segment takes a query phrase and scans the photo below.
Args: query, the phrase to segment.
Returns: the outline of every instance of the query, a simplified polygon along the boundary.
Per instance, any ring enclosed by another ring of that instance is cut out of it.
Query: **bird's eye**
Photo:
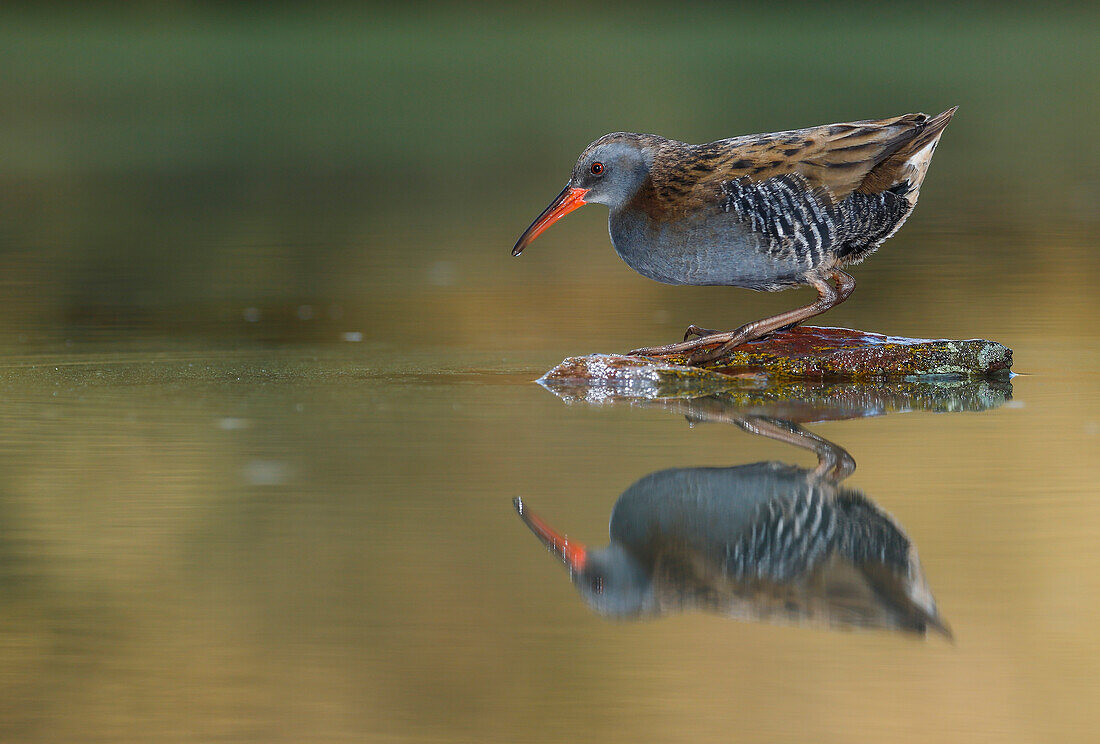
[[[597,161],[591,165],[590,170],[593,175],[601,175],[604,169],[603,163]]]
[[[596,594],[602,594],[603,590],[603,582],[602,577],[598,576],[592,578],[591,583],[591,590]]]

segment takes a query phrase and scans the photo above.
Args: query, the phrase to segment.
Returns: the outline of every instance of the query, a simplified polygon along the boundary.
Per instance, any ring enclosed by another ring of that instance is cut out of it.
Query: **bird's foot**
[[[756,339],[746,339],[734,337],[730,340],[712,347],[699,349],[686,356],[685,363],[689,366],[699,366],[716,360],[721,358],[740,346]],[[716,334],[714,335],[727,336],[732,334]],[[708,337],[709,340],[714,337]]]
[[[630,352],[630,356],[640,356],[672,360],[690,366],[698,366],[720,358],[742,344],[755,340],[760,336],[744,328],[729,332],[712,332],[705,336],[689,341],[662,346],[637,349]]]
[[[710,337],[703,337],[692,340],[655,347],[646,347],[633,350],[628,353],[632,356],[640,356],[666,358],[683,356],[704,347],[708,344],[720,344],[719,340],[714,340]]]
[[[700,327],[694,324],[690,324],[686,330],[684,336],[684,341],[687,341],[694,336],[701,338],[708,336],[714,335],[719,333],[719,331]]]
[[[753,343],[768,340],[772,338],[777,334],[785,333],[799,326],[801,322],[795,322],[762,334],[754,338],[748,339],[746,343],[752,342]]]

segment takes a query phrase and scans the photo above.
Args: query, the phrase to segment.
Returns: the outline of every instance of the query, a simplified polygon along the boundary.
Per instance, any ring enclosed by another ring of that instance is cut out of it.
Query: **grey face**
[[[513,256],[519,256],[533,240],[555,222],[570,212],[588,203],[600,203],[610,207],[613,214],[632,199],[646,179],[652,164],[654,148],[652,144],[646,145],[642,138],[652,136],[627,133],[608,134],[588,146],[575,165],[569,182],[559,195],[535,220],[520,237],[512,250]]]
[[[651,166],[651,158],[639,142],[623,139],[606,141],[606,137],[591,144],[579,158],[573,170],[570,186],[589,190],[584,197],[585,203],[600,203],[615,209],[630,201],[644,182]]]
[[[572,574],[572,580],[587,604],[599,614],[620,619],[625,619],[655,614],[657,610],[651,578],[641,565],[621,546],[613,544],[606,549],[589,553],[587,562],[582,571]]]

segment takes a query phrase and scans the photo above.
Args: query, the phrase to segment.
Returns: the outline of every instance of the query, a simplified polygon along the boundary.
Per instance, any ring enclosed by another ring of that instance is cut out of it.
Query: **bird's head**
[[[569,569],[571,579],[584,600],[595,611],[602,615],[618,619],[628,619],[657,614],[658,609],[650,575],[639,561],[620,545],[613,543],[602,550],[590,550],[576,540],[572,541],[529,510],[520,498],[513,501],[517,512],[529,528]]]
[[[614,211],[629,202],[645,182],[651,168],[658,138],[631,133],[613,133],[604,136],[589,145],[577,160],[568,183],[559,195],[539,216],[520,237],[511,253],[517,257],[528,244],[555,222],[584,204],[595,203],[607,205]]]
[[[622,546],[613,542],[606,549],[590,551],[584,570],[571,574],[572,581],[584,600],[591,609],[604,616],[623,620],[640,618],[659,614],[652,578],[641,563]]]

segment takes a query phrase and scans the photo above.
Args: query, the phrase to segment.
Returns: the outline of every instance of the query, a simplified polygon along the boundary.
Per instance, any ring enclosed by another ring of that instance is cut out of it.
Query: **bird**
[[[932,629],[950,639],[952,633],[939,613],[921,567],[915,547],[894,520],[860,492],[840,486],[837,479],[793,465],[772,461],[722,468],[674,468],[651,473],[632,484],[616,501],[609,521],[610,545],[594,550],[552,528],[517,496],[512,503],[523,522],[569,569],[571,579],[586,603],[600,615],[620,620],[652,618],[672,612],[697,609],[740,620],[811,625],[835,629],[878,628],[923,634]]]
[[[609,206],[609,232],[614,249],[629,267],[646,277],[666,284],[735,286],[760,291],[778,291],[800,286],[814,287],[819,297],[812,303],[722,332],[690,324],[681,343],[636,349],[630,354],[661,358],[680,357],[693,366],[716,360],[740,345],[801,323],[847,300],[855,289],[855,279],[843,269],[864,260],[900,228],[914,209],[932,157],[943,131],[958,109],[957,105],[934,117],[919,113],[770,133],[745,135],[694,145],[651,134],[616,132],[597,138],[580,154],[565,188],[520,236],[511,253],[516,256],[552,224],[586,203]]]

